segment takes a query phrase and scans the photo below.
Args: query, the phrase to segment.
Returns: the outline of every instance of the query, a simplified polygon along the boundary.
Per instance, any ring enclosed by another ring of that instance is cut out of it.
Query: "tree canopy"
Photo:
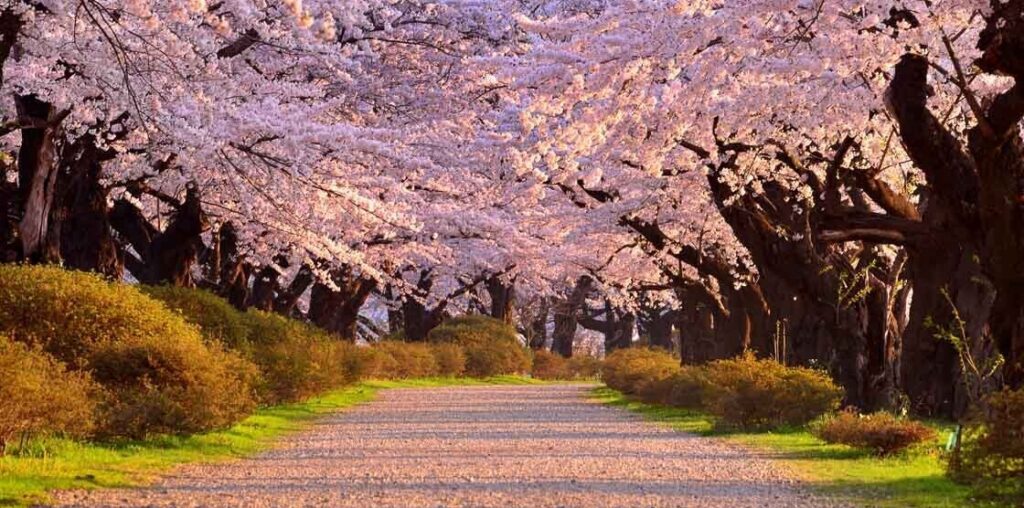
[[[603,333],[607,350],[631,345],[636,327],[656,345],[675,324],[684,361],[701,362],[749,350],[793,364],[826,366],[843,386],[849,402],[865,408],[894,407],[905,393],[915,411],[948,415],[969,398],[959,382],[963,354],[1005,359],[998,382],[1024,384],[1024,0],[731,1],[606,0],[7,0],[0,9],[0,106],[4,178],[0,179],[0,257],[4,261],[53,262],[118,278],[212,289],[236,305],[297,315],[349,338],[380,325],[359,315],[368,300],[382,302],[393,328],[418,341],[452,312],[479,311],[512,322],[543,346],[550,327],[554,349],[570,354],[577,325]]]

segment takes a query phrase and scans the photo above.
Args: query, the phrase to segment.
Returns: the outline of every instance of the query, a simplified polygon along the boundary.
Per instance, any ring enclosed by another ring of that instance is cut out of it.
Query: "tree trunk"
[[[217,265],[215,282],[218,288],[218,293],[223,296],[237,309],[245,310],[249,307],[251,295],[249,281],[253,267],[247,263],[244,255],[240,252],[237,230],[233,223],[227,222],[220,227],[217,236],[217,248],[218,254],[215,261]]]
[[[54,110],[51,105],[31,96],[17,96],[15,100],[19,118],[40,125],[22,129],[22,141],[18,157],[19,179],[22,209],[19,230],[22,258],[34,262],[59,262],[59,246],[48,245],[51,212],[54,202],[58,171],[57,136],[58,124]]]
[[[375,287],[375,282],[357,275],[348,267],[331,270],[332,283],[338,288],[336,290],[321,282],[314,283],[311,290],[308,316],[311,321],[322,328],[338,335],[347,341],[355,341],[356,336],[359,311]]]
[[[533,350],[540,350],[544,348],[547,341],[547,324],[549,313],[549,298],[545,297],[540,299],[540,301],[536,309],[533,310],[532,317],[528,324],[527,334],[529,347]]]
[[[498,319],[508,324],[513,324],[514,318],[515,291],[514,280],[505,281],[498,277],[489,277],[486,282],[486,289],[490,297],[490,313],[491,317]]]
[[[298,303],[301,297],[314,282],[315,276],[311,267],[307,264],[303,264],[296,273],[288,287],[279,292],[274,302],[274,311],[288,317],[301,317],[301,313],[298,309]]]
[[[65,265],[78,270],[97,272],[118,280],[123,276],[124,264],[117,245],[113,237],[107,201],[108,193],[101,183],[101,162],[114,157],[112,152],[102,152],[96,147],[95,140],[91,135],[84,135],[65,149],[57,186],[57,207],[51,217],[54,228],[60,231],[60,253]]]
[[[568,298],[557,302],[554,306],[554,329],[552,335],[552,351],[564,357],[568,358],[572,356],[575,337],[578,324],[578,313],[593,287],[593,280],[588,276],[583,276],[578,279],[572,292]]]
[[[660,348],[670,352],[676,349],[673,336],[673,329],[676,319],[676,312],[670,309],[660,307],[648,309],[648,310],[641,314],[638,324],[642,334],[646,335],[648,344],[652,347]]]
[[[181,287],[193,287],[195,283],[191,272],[198,259],[198,254],[202,247],[202,234],[205,227],[198,186],[191,182],[187,187],[185,200],[176,211],[171,222],[163,232],[154,238],[150,246],[147,262],[150,272],[150,282],[155,283],[164,283]]]

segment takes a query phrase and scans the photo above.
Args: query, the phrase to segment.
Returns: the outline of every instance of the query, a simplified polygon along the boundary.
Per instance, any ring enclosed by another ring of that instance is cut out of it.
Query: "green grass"
[[[144,485],[172,467],[187,463],[222,461],[250,455],[266,449],[285,434],[301,430],[322,415],[372,400],[379,390],[394,388],[432,387],[457,385],[538,384],[543,381],[513,376],[503,376],[488,379],[432,378],[399,381],[371,380],[337,390],[305,402],[264,408],[229,429],[186,437],[162,436],[140,441],[107,444],[78,442],[62,439],[42,439],[30,442],[22,451],[0,458],[0,506],[17,506],[47,501],[49,491],[57,489],[85,489]]]
[[[996,506],[973,499],[971,488],[953,483],[944,475],[944,467],[938,453],[940,443],[936,442],[933,447],[888,458],[876,458],[869,453],[842,445],[830,445],[813,436],[805,429],[755,433],[721,432],[714,429],[714,421],[709,415],[696,411],[644,403],[629,399],[621,393],[606,387],[593,389],[592,397],[599,402],[638,413],[650,420],[668,425],[675,429],[707,436],[713,436],[754,448],[771,452],[772,457],[790,467],[800,479],[825,492],[867,506],[890,507],[939,507]],[[940,439],[944,442],[949,428],[945,428],[946,432],[940,432]]]

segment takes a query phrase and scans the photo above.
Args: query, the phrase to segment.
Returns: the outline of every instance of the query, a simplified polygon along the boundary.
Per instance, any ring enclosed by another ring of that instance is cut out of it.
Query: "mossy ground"
[[[266,449],[285,434],[301,430],[317,417],[372,400],[379,390],[394,388],[432,387],[457,385],[520,384],[537,384],[541,381],[515,376],[503,376],[485,379],[453,378],[433,378],[393,381],[364,381],[300,403],[263,408],[241,422],[225,430],[189,436],[160,436],[145,440],[115,443],[85,443],[62,439],[41,439],[29,442],[24,448],[0,458],[0,506],[16,506],[45,502],[49,491],[59,489],[122,487],[143,485],[175,466],[189,463],[222,461],[251,455]]]

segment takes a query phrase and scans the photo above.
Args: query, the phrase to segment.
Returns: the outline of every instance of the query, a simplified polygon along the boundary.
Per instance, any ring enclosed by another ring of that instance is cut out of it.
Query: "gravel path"
[[[285,440],[278,448],[253,458],[224,464],[183,467],[151,488],[61,493],[57,500],[67,506],[297,506],[464,507],[671,506],[730,507],[753,506],[789,507],[836,506],[834,501],[808,494],[781,468],[766,458],[718,440],[693,436],[642,421],[634,415],[586,401],[586,386],[538,385],[532,386],[487,386],[383,391],[377,401],[326,418],[308,431]]]

